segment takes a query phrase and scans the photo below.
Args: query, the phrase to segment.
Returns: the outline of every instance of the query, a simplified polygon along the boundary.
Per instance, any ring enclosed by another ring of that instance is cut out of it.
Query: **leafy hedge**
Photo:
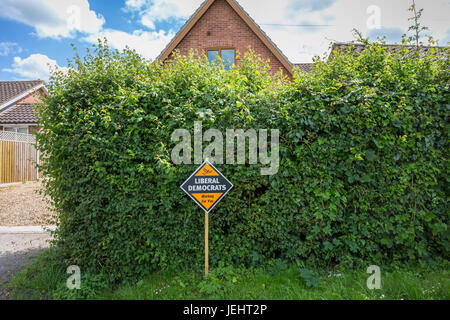
[[[207,65],[206,59],[178,56],[167,66],[146,61],[132,51],[116,52],[101,43],[84,60],[76,56],[68,73],[55,72],[49,84],[50,95],[41,111],[42,130],[38,137],[40,148],[48,157],[41,168],[49,179],[45,181],[47,193],[51,196],[60,215],[57,243],[63,250],[68,263],[114,275],[116,279],[141,276],[160,268],[183,267],[200,267],[203,263],[203,212],[178,188],[198,165],[175,165],[169,160],[174,143],[169,139],[175,129],[184,128],[193,133],[193,121],[203,121],[203,130],[214,128],[224,131],[228,128],[281,129],[280,170],[276,176],[260,176],[260,165],[217,165],[235,187],[210,215],[210,260],[213,267],[220,262],[253,265],[272,259],[304,262],[322,265],[425,261],[448,259],[449,245],[448,223],[449,75],[448,59],[431,54],[422,57],[407,49],[393,55],[377,44],[370,45],[361,55],[351,51],[337,55],[328,63],[320,61],[311,74],[298,74],[292,82],[270,76],[268,66],[249,52],[237,67],[229,71]]]

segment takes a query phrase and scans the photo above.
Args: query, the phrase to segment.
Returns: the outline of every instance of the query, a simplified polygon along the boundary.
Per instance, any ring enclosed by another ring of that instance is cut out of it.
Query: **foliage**
[[[233,288],[234,284],[238,282],[240,278],[240,274],[237,272],[235,272],[231,266],[223,267],[225,266],[220,266],[214,269],[205,279],[198,284],[199,292],[208,296],[209,297],[217,299],[224,295],[230,294]]]
[[[274,275],[270,274],[262,268],[257,268],[245,270],[227,267],[229,275],[228,277],[213,277],[199,281],[191,273],[163,274],[156,273],[145,278],[139,288],[135,285],[125,285],[112,292],[101,291],[96,298],[107,299],[186,299],[190,300],[199,299],[251,300],[255,299],[264,300],[289,300],[316,299],[363,300],[440,299],[445,300],[449,298],[450,281],[448,269],[432,271],[415,267],[389,271],[382,267],[381,290],[368,290],[366,283],[369,276],[364,269],[357,269],[353,270],[341,269],[339,276],[330,276],[325,272],[311,269],[310,273],[314,274],[315,285],[307,285],[305,281],[299,277],[299,269],[293,264],[284,270],[280,270]],[[213,294],[209,294],[202,289],[209,283],[214,285]],[[183,278],[182,285],[179,280]]]
[[[311,270],[310,270],[306,268],[299,268],[299,276],[305,283],[307,287],[313,287],[318,288],[318,279]]]
[[[61,283],[65,282],[65,272],[66,268],[61,259],[61,255],[57,248],[49,248],[40,253],[30,266],[14,275],[11,280],[11,284],[7,284],[7,288],[12,290],[14,298],[19,300],[30,299],[36,300],[40,299],[44,300],[53,298],[53,292]]]
[[[426,55],[412,54],[405,48],[394,53],[379,44],[371,44],[359,55],[352,50],[336,55],[327,63],[320,60],[311,74],[297,74],[292,82],[271,74],[267,63],[250,53],[245,55],[236,68],[226,71],[220,66],[209,66],[206,59],[177,56],[166,65],[145,61],[133,51],[116,52],[101,43],[83,59],[76,56],[67,73],[55,71],[49,84],[50,96],[40,110],[42,131],[38,135],[39,149],[47,156],[40,169],[46,174],[46,191],[55,203],[60,219],[56,239],[67,265],[75,264],[92,273],[102,272],[117,280],[141,277],[160,269],[181,268],[201,269],[203,264],[203,212],[178,188],[198,165],[174,165],[169,158],[175,143],[170,140],[174,129],[184,128],[193,133],[193,121],[203,121],[203,129],[216,128],[223,132],[228,128],[281,129],[280,171],[275,176],[260,176],[261,165],[216,165],[235,187],[212,213],[210,220],[210,260],[213,269],[220,262],[238,265],[258,265],[270,259],[293,262],[303,261],[316,266],[355,265],[421,261],[425,264],[448,259],[449,246],[448,217],[449,66],[447,57],[438,57],[431,48]]]
[[[298,204],[297,228],[308,231],[301,236],[302,253],[312,259],[330,259],[351,265],[357,261],[371,261],[377,265],[385,261],[407,262],[417,260],[424,261],[442,258],[448,259],[449,240],[448,227],[449,218],[448,197],[448,141],[449,127],[448,122],[449,100],[448,54],[440,55],[432,47],[426,55],[421,55],[405,47],[399,48],[395,54],[386,47],[376,44],[369,44],[364,52],[358,56],[351,50],[336,57],[328,63],[319,63],[313,74],[296,79],[285,104],[286,112],[291,115],[287,121],[279,123],[288,142],[282,159],[289,163],[285,172],[288,181],[294,182],[289,190],[286,183],[280,183],[280,194],[294,194]]]
[[[95,299],[97,295],[103,291],[107,290],[109,288],[107,279],[104,275],[98,274],[93,275],[88,273],[82,273],[81,276],[81,282],[80,289],[68,289],[67,285],[65,281],[60,282],[57,288],[53,291],[52,295],[53,299],[58,300],[90,300]]]
[[[68,276],[63,269],[54,267],[60,264],[58,256],[44,251],[33,265],[17,276],[11,285],[16,299],[85,299],[140,300],[144,299],[163,300],[179,299],[183,300],[226,299],[234,300],[269,299],[283,300],[314,299],[386,300],[417,299],[437,299],[448,300],[450,296],[450,281],[448,264],[440,265],[436,270],[414,266],[396,268],[381,266],[381,290],[368,290],[366,283],[369,276],[366,272],[366,268],[349,270],[341,267],[336,269],[307,269],[309,274],[313,275],[317,286],[309,286],[299,275],[299,265],[288,265],[274,271],[269,265],[280,265],[272,260],[266,267],[246,269],[222,265],[213,269],[208,277],[188,271],[176,272],[156,272],[136,282],[121,285],[117,288],[112,288],[105,277],[88,275],[82,276],[81,289],[69,291],[65,286]]]
[[[414,33],[412,36],[408,37],[407,41],[416,43],[415,44],[417,49],[419,49],[419,46],[423,44],[420,41],[421,35],[424,31],[429,30],[429,28],[421,25],[420,21],[422,16],[423,11],[424,9],[423,8],[419,9],[417,9],[416,5],[415,0],[412,0],[411,6],[407,9],[414,15],[407,20],[412,21],[413,25],[409,26],[408,31],[413,31]],[[430,35],[430,40],[432,40],[431,36]]]

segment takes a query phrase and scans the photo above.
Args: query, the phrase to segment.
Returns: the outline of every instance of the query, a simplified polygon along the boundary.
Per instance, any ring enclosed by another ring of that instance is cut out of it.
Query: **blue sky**
[[[112,47],[122,49],[128,45],[147,58],[154,59],[161,51],[188,18],[201,4],[203,0],[0,0],[0,73],[0,80],[48,79],[49,66],[67,67],[67,59],[72,57],[74,53],[71,44],[73,43],[81,54],[100,38],[106,37]],[[413,0],[237,0],[280,48],[293,63],[308,62],[316,55],[322,55],[327,52],[330,42],[335,41],[353,41],[352,28],[356,28],[373,39],[384,34],[390,43],[399,42],[410,24],[408,20],[410,14],[407,10]],[[417,6],[424,9],[423,24],[430,28],[429,34],[440,40],[439,45],[446,45],[450,40],[450,0],[416,0]]]

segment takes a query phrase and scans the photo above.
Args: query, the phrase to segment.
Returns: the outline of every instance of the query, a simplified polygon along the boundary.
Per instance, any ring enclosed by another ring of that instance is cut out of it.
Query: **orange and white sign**
[[[233,184],[224,177],[209,161],[205,161],[181,186],[181,189],[189,195],[205,212],[209,213],[220,200],[233,188]]]

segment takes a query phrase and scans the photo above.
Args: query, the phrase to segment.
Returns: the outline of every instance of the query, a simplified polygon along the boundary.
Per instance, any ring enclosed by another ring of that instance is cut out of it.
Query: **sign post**
[[[205,275],[208,275],[209,271],[209,224],[208,226],[209,220],[209,214],[207,211],[205,214]]]
[[[229,181],[207,160],[179,187],[188,195],[205,211],[205,275],[208,275],[209,271],[209,212],[214,208],[216,204],[220,202],[227,193],[233,188],[233,184]]]

